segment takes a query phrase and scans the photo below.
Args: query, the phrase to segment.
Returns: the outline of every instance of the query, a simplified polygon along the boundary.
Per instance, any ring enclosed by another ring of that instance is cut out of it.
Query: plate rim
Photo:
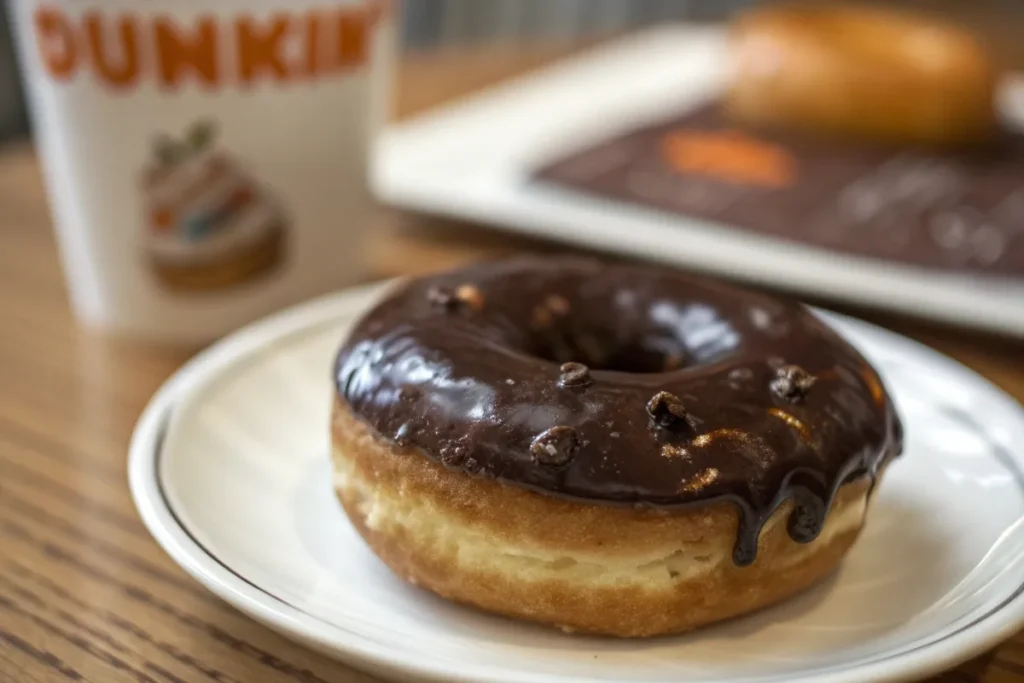
[[[262,624],[355,668],[393,678],[480,683],[522,683],[522,674],[476,665],[461,669],[411,656],[319,619],[244,577],[203,546],[180,520],[163,490],[159,456],[164,438],[175,414],[175,406],[201,393],[204,386],[237,359],[273,342],[343,317],[347,308],[354,319],[374,299],[400,280],[387,280],[327,295],[280,311],[243,327],[195,355],[162,384],[142,412],[131,437],[128,456],[128,480],[133,501],[147,530],[170,558],[210,592]],[[794,681],[874,681],[905,680],[944,671],[1002,642],[1024,626],[1024,585],[989,611],[944,638],[883,659],[834,671],[809,672]],[[846,321],[918,351],[980,381],[1020,411],[1020,404],[1003,390],[955,360],[907,337],[856,318],[820,310],[828,318]],[[536,673],[530,680],[569,681],[572,677]]]

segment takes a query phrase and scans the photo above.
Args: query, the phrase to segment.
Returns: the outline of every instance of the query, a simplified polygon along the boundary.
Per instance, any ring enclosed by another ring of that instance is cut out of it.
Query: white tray
[[[724,44],[720,30],[671,24],[641,32],[388,129],[376,148],[372,181],[374,190],[382,200],[412,210],[456,217],[578,245],[657,260],[789,290],[1024,337],[1024,278],[961,275],[836,253],[611,200],[603,200],[528,181],[536,168],[570,151],[677,112],[710,96],[721,82]]]

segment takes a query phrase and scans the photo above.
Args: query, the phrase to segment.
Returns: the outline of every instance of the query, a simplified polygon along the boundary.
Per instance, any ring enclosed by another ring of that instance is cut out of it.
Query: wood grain
[[[165,349],[108,338],[78,326],[69,310],[36,159],[30,147],[20,146],[0,152],[0,683],[39,683],[53,681],[279,683],[351,683],[375,680],[283,639],[214,598],[177,568],[149,537],[136,516],[126,488],[125,456],[131,428],[150,395],[192,351]],[[481,256],[551,246],[448,223],[392,214],[376,228],[371,259],[379,275],[424,272]],[[530,55],[499,49],[473,55],[437,54],[405,64],[400,81],[406,84],[398,111],[407,114],[564,53],[567,47],[550,47]],[[1019,397],[1024,397],[1024,371],[1021,346],[1014,342],[876,316],[868,316],[954,356]],[[1018,636],[990,653],[933,680],[949,682],[1024,682],[1024,637]]]

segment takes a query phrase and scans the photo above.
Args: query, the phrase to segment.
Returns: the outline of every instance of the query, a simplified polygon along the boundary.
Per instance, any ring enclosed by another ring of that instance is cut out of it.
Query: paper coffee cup
[[[375,208],[366,187],[368,141],[382,117],[392,39],[391,15],[380,0],[311,2],[307,0],[74,0],[10,0],[22,64],[72,303],[83,321],[113,331],[174,342],[206,341],[272,309],[352,282],[361,275],[361,244]]]

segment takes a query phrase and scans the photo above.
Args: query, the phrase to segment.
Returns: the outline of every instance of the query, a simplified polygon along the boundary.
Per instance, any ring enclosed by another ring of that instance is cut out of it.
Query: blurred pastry
[[[887,143],[944,146],[977,143],[992,137],[997,128],[995,97],[998,69],[983,45],[970,32],[935,18],[868,6],[794,4],[754,9],[740,17],[731,28],[731,49],[734,70],[723,100],[729,114],[743,123],[794,128]]]
[[[802,591],[835,568],[863,527],[871,488],[902,444],[899,419],[876,373],[861,355],[802,306],[651,266],[616,266],[580,259],[521,259],[476,266],[410,282],[367,314],[344,342],[337,359],[332,431],[336,491],[352,523],[380,558],[403,578],[447,598],[494,612],[577,631],[633,637],[673,633],[755,610]]]

